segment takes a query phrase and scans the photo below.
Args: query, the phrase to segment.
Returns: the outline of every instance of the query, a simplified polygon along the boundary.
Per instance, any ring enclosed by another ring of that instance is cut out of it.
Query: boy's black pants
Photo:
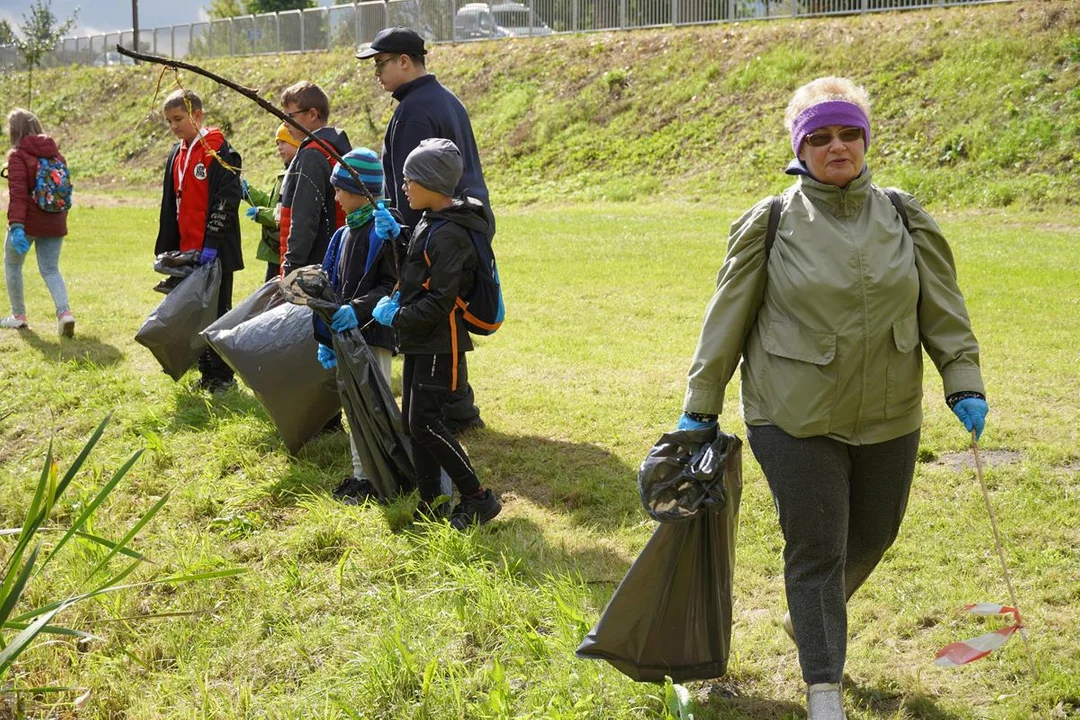
[[[421,499],[431,501],[438,497],[440,485],[440,468],[444,468],[462,496],[473,495],[481,487],[467,455],[444,423],[442,409],[450,393],[453,371],[461,358],[448,354],[405,354],[403,369],[403,389],[402,412],[406,431],[413,439],[413,456]]]
[[[198,368],[204,380],[225,381],[232,380],[234,375],[233,371],[212,348],[207,348],[198,359]],[[218,319],[232,308],[233,272],[222,272],[221,279],[217,312]]]

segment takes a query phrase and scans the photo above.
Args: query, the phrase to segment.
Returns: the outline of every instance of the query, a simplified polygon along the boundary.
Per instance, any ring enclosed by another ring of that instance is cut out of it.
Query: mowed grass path
[[[349,468],[345,435],[323,437],[289,458],[254,397],[243,388],[216,399],[191,390],[194,374],[174,384],[131,337],[161,296],[150,291],[157,209],[84,205],[74,212],[62,262],[79,325],[76,340],[58,342],[47,295],[31,258],[26,273],[32,333],[0,333],[0,417],[0,497],[0,527],[18,526],[50,440],[65,468],[96,424],[111,410],[115,419],[59,514],[69,517],[138,447],[148,450],[100,514],[94,532],[115,538],[166,490],[172,499],[135,544],[154,561],[139,576],[233,567],[250,571],[231,580],[108,596],[65,612],[64,623],[102,637],[82,648],[61,639],[26,653],[11,680],[16,686],[64,685],[94,690],[84,718],[663,718],[660,687],[634,684],[603,663],[578,661],[572,653],[654,528],[636,499],[636,466],[660,433],[674,426],[703,310],[725,251],[727,227],[747,203],[539,206],[503,210],[496,244],[509,312],[505,327],[470,356],[471,376],[488,428],[466,440],[483,481],[504,496],[505,511],[496,523],[464,536],[439,527],[402,528],[411,505],[355,508],[335,503],[328,494]],[[1075,632],[1080,604],[1080,362],[1080,213],[1070,210],[1034,214],[972,211],[942,215],[982,347],[991,412],[984,439],[990,487],[1041,676],[1030,678],[1020,640],[966,668],[947,670],[931,665],[937,649],[993,627],[959,614],[963,603],[1007,600],[965,434],[943,402],[937,374],[928,372],[922,450],[908,515],[897,544],[851,606],[847,694],[851,718],[1069,718],[1080,712],[1080,641]],[[747,450],[737,570],[735,627],[729,677],[692,686],[700,718],[802,718],[802,687],[794,650],[778,624],[784,610],[779,531],[761,473]],[[68,548],[33,589],[33,599],[60,597],[79,587],[99,548]],[[33,700],[37,712],[69,717],[75,692]],[[237,278],[236,301],[259,284],[263,270],[255,263]],[[735,382],[721,425],[742,435]],[[195,610],[206,614],[170,620],[116,620],[145,614]],[[245,251],[253,258],[255,226],[245,222]]]

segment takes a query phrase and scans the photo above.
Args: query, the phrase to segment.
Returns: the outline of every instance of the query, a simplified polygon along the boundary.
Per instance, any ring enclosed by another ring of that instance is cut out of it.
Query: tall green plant
[[[41,633],[87,638],[93,636],[83,631],[54,624],[53,619],[67,608],[85,599],[125,589],[165,584],[175,584],[239,575],[243,569],[233,569],[169,577],[129,584],[122,584],[147,558],[130,547],[135,536],[162,509],[169,497],[168,492],[141,515],[119,541],[113,541],[86,531],[92,517],[143,453],[140,449],[114,473],[66,530],[48,525],[52,512],[101,437],[112,414],[102,421],[64,475],[60,478],[51,443],[22,527],[0,530],[0,538],[16,537],[15,546],[7,556],[0,582],[0,682],[17,659]],[[71,540],[102,546],[107,549],[104,557],[85,577],[75,593],[31,608],[20,608],[20,602],[26,595],[27,588]],[[110,561],[120,555],[129,560],[120,571],[109,570]],[[58,540],[49,547],[46,538],[62,532]],[[58,688],[30,688],[24,690],[39,692]],[[106,571],[103,581],[101,571]]]
[[[55,48],[58,42],[75,25],[78,14],[78,8],[73,15],[62,22],[58,22],[57,17],[51,12],[51,0],[37,0],[31,5],[29,17],[23,14],[23,22],[19,27],[21,37],[14,37],[14,43],[27,66],[28,73],[27,102],[28,108],[33,109],[32,86],[33,70],[40,66],[46,54]]]

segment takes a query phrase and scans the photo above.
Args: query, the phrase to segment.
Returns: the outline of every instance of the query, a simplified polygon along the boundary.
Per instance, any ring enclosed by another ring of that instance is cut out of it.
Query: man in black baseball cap
[[[359,59],[365,59],[373,57],[381,53],[394,54],[401,54],[413,56],[422,56],[426,54],[423,38],[412,29],[403,27],[389,27],[378,32],[372,42],[358,51],[355,57]]]
[[[391,205],[403,216],[405,225],[416,228],[422,213],[411,208],[404,193],[404,163],[409,154],[426,138],[441,138],[451,141],[459,149],[464,171],[449,195],[474,197],[484,206],[492,234],[495,229],[495,221],[490,209],[489,196],[483,176],[478,149],[467,111],[459,99],[427,70],[423,38],[412,29],[395,27],[380,31],[369,46],[357,53],[356,58],[373,60],[372,70],[381,87],[398,102],[386,129],[382,152],[386,193]],[[454,433],[484,426],[468,377],[467,361],[463,352],[458,371],[458,386],[443,409],[445,424]]]

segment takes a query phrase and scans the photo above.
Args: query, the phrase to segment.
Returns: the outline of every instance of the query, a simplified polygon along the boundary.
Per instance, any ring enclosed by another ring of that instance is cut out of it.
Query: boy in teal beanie
[[[336,358],[332,347],[331,332],[341,332],[359,327],[362,337],[370,348],[380,371],[389,384],[392,356],[396,351],[396,334],[390,329],[372,321],[372,310],[380,298],[392,292],[398,275],[391,243],[407,238],[389,210],[372,205],[363,189],[341,164],[335,164],[330,181],[335,190],[335,198],[346,214],[346,225],[336,229],[321,265],[344,303],[334,315],[329,327],[318,316],[314,315],[315,337],[319,343],[318,360],[327,369],[336,367]],[[383,179],[381,160],[375,152],[366,148],[356,148],[345,154],[342,159],[354,170],[372,197],[381,198]],[[367,477],[350,433],[354,476],[346,478],[333,494],[347,503],[356,504],[376,494],[370,481]]]

